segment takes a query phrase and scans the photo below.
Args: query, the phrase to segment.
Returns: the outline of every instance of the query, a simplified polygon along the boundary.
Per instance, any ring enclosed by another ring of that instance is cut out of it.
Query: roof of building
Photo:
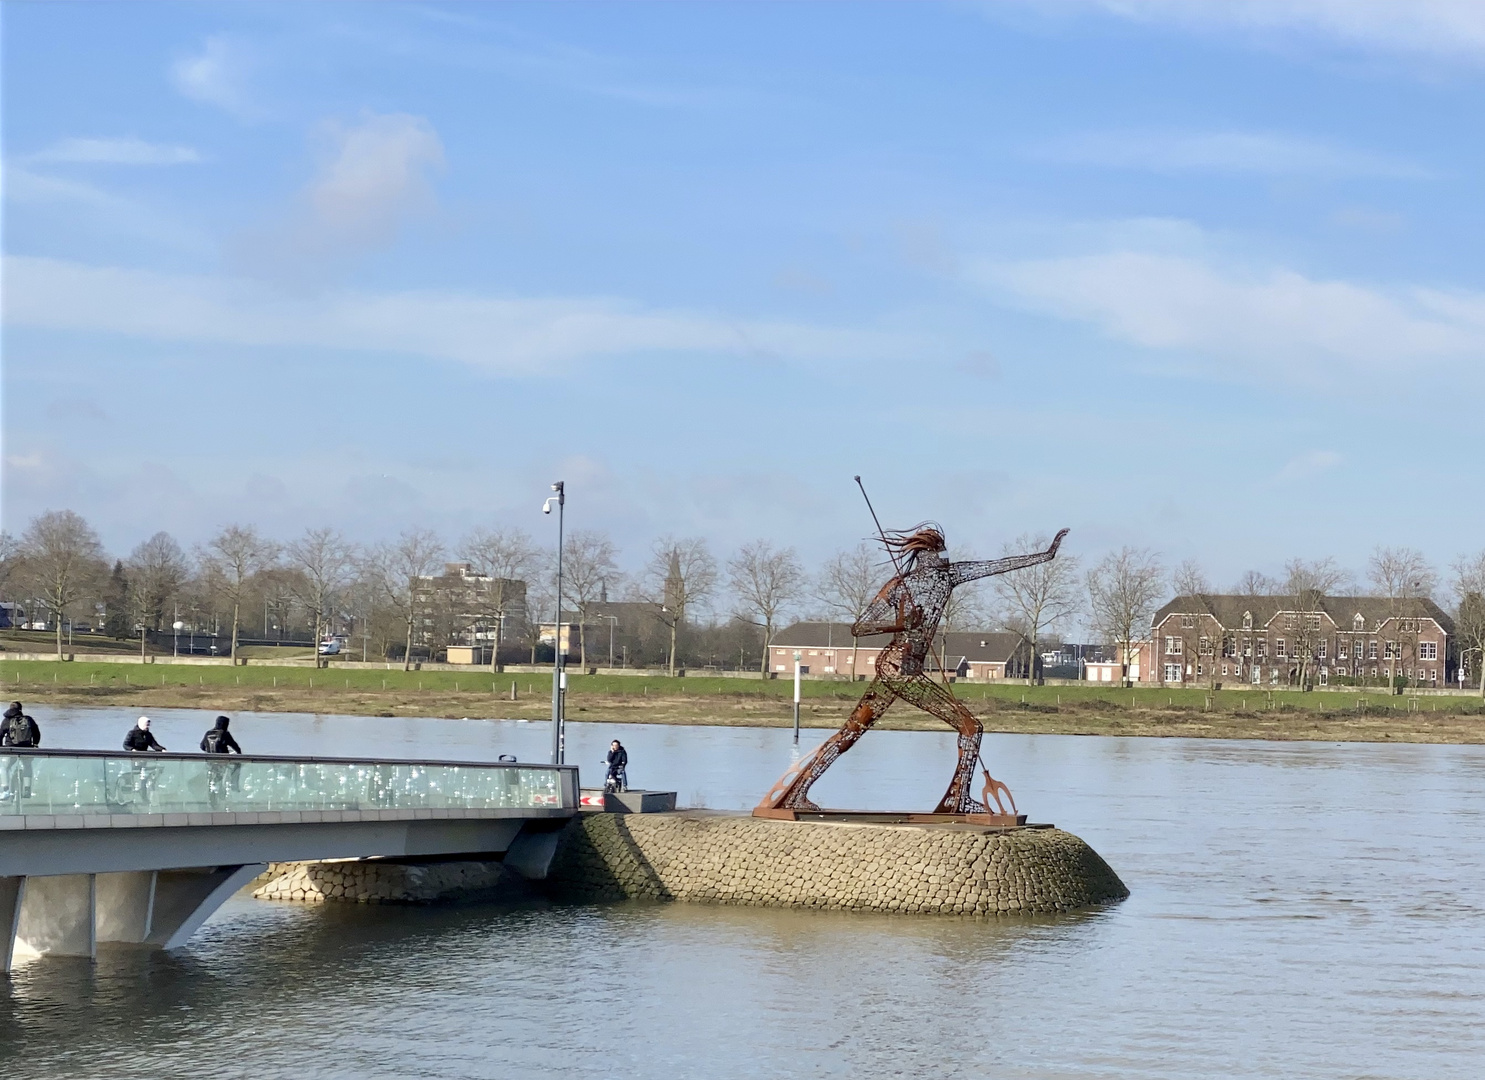
[[[1294,597],[1285,595],[1272,596],[1251,596],[1239,594],[1196,594],[1176,597],[1158,610],[1152,620],[1152,626],[1159,626],[1164,619],[1173,614],[1209,615],[1225,629],[1241,628],[1245,612],[1252,614],[1254,626],[1265,627],[1280,613],[1298,611]],[[1348,630],[1357,614],[1361,614],[1368,632],[1392,617],[1433,619],[1449,634],[1454,633],[1454,622],[1445,611],[1429,598],[1406,598],[1395,600],[1373,596],[1326,596],[1320,598],[1315,611],[1328,615],[1339,629]]]

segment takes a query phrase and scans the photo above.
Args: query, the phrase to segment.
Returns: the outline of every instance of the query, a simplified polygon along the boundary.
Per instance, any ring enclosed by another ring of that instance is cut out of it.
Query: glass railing
[[[577,786],[574,768],[510,764],[169,754],[0,750],[0,815],[134,815],[216,812],[255,812],[576,808]]]

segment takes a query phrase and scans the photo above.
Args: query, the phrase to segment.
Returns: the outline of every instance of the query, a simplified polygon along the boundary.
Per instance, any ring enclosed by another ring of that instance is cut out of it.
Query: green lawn
[[[515,682],[523,699],[532,694],[550,694],[549,674],[491,674],[486,671],[428,671],[324,669],[254,665],[241,667],[150,664],[90,663],[81,659],[70,663],[0,660],[0,693],[20,697],[27,687],[54,689],[119,686],[202,686],[317,689],[370,692],[473,692],[506,695]],[[1103,687],[957,683],[953,692],[971,704],[1041,707],[1210,709],[1227,712],[1255,712],[1273,709],[1350,710],[1361,702],[1370,707],[1474,712],[1482,707],[1477,697],[1395,697],[1382,690],[1341,692],[1246,689],[1205,690],[1144,688],[1125,690]],[[604,696],[716,697],[787,700],[792,696],[793,681],[688,676],[683,678],[569,674],[569,697]],[[853,701],[864,688],[864,683],[805,681],[801,692],[807,700]]]

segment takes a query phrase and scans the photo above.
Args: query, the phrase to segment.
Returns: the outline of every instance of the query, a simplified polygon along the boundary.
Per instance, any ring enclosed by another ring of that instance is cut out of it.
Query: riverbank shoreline
[[[1485,717],[1469,699],[1384,699],[1356,707],[1357,700],[1334,694],[1334,708],[1265,707],[1266,696],[1255,692],[1252,709],[1208,709],[1159,702],[1151,691],[1144,691],[1128,706],[1107,701],[1045,704],[970,698],[967,703],[991,733],[1439,744],[1485,744]],[[541,693],[519,693],[516,701],[486,692],[433,690],[419,692],[297,687],[274,688],[203,685],[56,687],[36,684],[4,688],[3,695],[38,704],[108,707],[198,709],[205,713],[269,712],[320,715],[542,720],[550,717],[550,699]],[[574,723],[685,725],[777,728],[792,726],[792,705],[788,701],[722,695],[648,694],[644,696],[591,693],[568,698],[568,721]],[[848,717],[851,700],[813,700],[802,705],[801,727],[834,730]],[[899,705],[877,725],[881,730],[946,731],[942,722]]]

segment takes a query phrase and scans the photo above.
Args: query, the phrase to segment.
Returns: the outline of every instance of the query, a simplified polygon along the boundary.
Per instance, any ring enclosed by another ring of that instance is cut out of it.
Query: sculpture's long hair
[[[884,533],[878,540],[896,557],[906,557],[905,569],[911,569],[920,554],[927,552],[938,553],[946,550],[946,541],[941,528],[936,522],[925,521],[907,530],[895,530]]]

